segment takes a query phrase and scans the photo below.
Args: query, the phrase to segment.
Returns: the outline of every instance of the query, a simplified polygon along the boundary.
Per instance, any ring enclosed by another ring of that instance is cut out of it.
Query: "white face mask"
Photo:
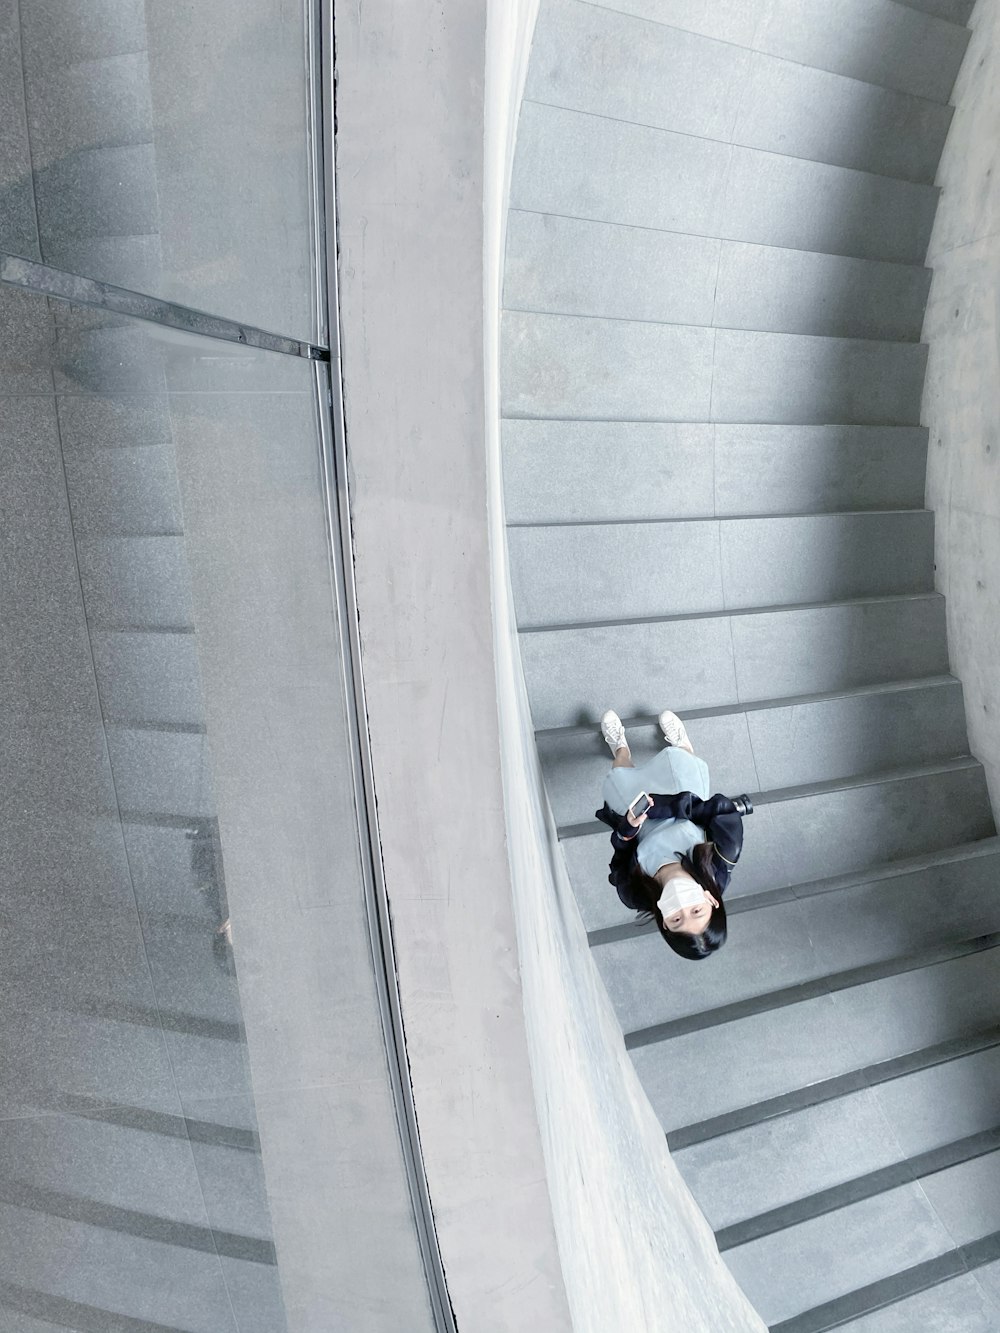
[[[678,875],[671,879],[663,889],[658,904],[661,916],[665,920],[682,909],[695,906],[706,900],[705,890],[688,877]]]

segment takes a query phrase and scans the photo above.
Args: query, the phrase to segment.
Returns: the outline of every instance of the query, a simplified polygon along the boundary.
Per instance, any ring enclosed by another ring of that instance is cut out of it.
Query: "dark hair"
[[[725,942],[727,937],[726,911],[713,868],[714,846],[709,843],[700,843],[691,849],[691,853],[681,857],[680,864],[687,874],[717,899],[719,906],[712,909],[708,924],[703,932],[698,935],[669,930],[665,927],[657,905],[662,889],[657,881],[643,872],[637,863],[629,886],[633,897],[644,904],[640,919],[654,920],[662,937],[677,955],[693,961],[700,961],[717,951]]]

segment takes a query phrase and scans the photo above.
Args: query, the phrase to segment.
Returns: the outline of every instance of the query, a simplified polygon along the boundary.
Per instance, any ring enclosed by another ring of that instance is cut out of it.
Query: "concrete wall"
[[[1000,534],[1000,194],[1000,4],[995,0],[979,0],[970,22],[974,33],[952,97],[956,111],[937,176],[942,193],[927,259],[934,272],[922,337],[930,349],[921,420],[930,428],[926,502],[936,513],[936,583],[947,598],[948,641],[952,669],[963,682],[971,748],[985,766],[994,810],[1000,820]]]
[[[370,1],[363,6],[337,6],[338,142],[344,383],[362,649],[378,813],[419,1132],[450,1295],[461,1333],[535,1328],[561,1333],[570,1327],[552,1220],[527,1052],[504,826],[490,597],[483,351],[484,86],[487,0]]]

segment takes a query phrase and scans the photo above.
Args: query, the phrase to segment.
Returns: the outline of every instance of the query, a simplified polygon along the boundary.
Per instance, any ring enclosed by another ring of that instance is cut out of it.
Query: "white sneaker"
[[[602,717],[600,724],[602,735],[614,754],[623,746],[627,748],[627,743],[624,726],[619,717],[614,711],[608,710]]]
[[[665,710],[659,715],[658,722],[667,745],[683,747],[692,752],[694,751],[683,723],[675,713],[669,710]]]

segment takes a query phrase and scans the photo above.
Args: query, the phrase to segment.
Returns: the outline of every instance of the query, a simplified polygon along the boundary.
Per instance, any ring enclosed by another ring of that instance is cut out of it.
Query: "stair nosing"
[[[198,633],[194,625],[158,625],[127,622],[117,623],[98,620],[92,620],[90,628],[94,633],[111,634],[126,633],[131,634],[170,635],[193,636]]]
[[[684,719],[697,719],[740,715],[745,713],[778,710],[877,695],[886,695],[926,689],[937,689],[961,687],[961,679],[949,673],[934,673],[923,677],[906,677],[891,681],[871,683],[829,691],[748,701],[700,708],[696,707],[684,709]],[[552,738],[597,736],[598,725],[596,721],[592,724],[579,724],[535,729],[536,743]],[[656,715],[632,715],[621,719],[626,728],[657,727]]]
[[[916,1073],[1000,1046],[1000,1024],[993,1024],[960,1038],[953,1038],[879,1061],[753,1103],[666,1131],[666,1138],[670,1152],[676,1152],[815,1106]]]
[[[536,309],[520,306],[504,304],[500,313],[523,314],[532,316],[587,320],[597,322],[641,325],[646,326],[752,334],[777,337],[817,338],[913,348],[928,347],[920,338],[926,306],[926,295],[920,313],[920,328],[914,338],[869,336],[847,333],[822,333],[741,325],[728,325],[632,316],[622,316],[574,311]]]
[[[1000,1126],[995,1126],[913,1155],[901,1158],[856,1177],[770,1209],[719,1229],[715,1234],[720,1251],[733,1249],[879,1195],[909,1184],[916,1184],[940,1172],[987,1155],[1000,1149]]]
[[[504,305],[501,313],[522,314],[543,318],[560,319],[587,320],[594,322],[631,324],[695,330],[715,333],[720,332],[731,332],[739,334],[754,334],[767,337],[795,339],[812,339],[820,341],[841,343],[848,342],[870,344],[880,347],[889,346],[927,351],[929,345],[917,339],[886,338],[839,334],[809,333],[781,330],[699,324],[689,322],[587,314],[575,312],[536,310]]]
[[[120,813],[121,824],[133,827],[153,827],[186,830],[205,821],[217,822],[217,815],[200,813],[172,813],[143,810],[123,809]]]
[[[881,259],[867,255],[847,254],[841,252],[755,240],[743,240],[737,237],[713,235],[616,219],[590,217],[547,209],[533,208],[520,204],[511,204],[507,212],[554,218],[602,226],[616,227],[718,242],[722,244],[742,245],[800,253],[820,255],[830,258],[841,258],[862,262],[928,270],[925,256],[923,260]]]
[[[918,181],[864,168],[852,167],[794,154],[782,153],[775,150],[675,129],[594,111],[565,106],[531,97],[524,97],[521,104],[542,107],[572,115],[585,116],[615,124],[625,125],[653,132],[715,145],[724,148],[736,149],[791,161],[805,162],[828,170],[849,172],[859,175],[892,182],[918,190],[929,191],[939,199],[943,188],[933,182]],[[923,100],[947,108],[950,103],[933,103],[933,98]],[[879,85],[871,85],[890,92],[899,91]],[[813,66],[804,66],[808,68],[820,68]],[[821,71],[829,74],[835,71]]]
[[[555,413],[518,412],[504,409],[501,413],[501,421],[556,422],[607,425],[659,425],[682,426],[690,425],[731,426],[801,429],[824,427],[887,429],[927,429],[918,421],[814,421],[795,421],[764,419],[749,420],[745,417],[720,419],[690,418],[653,416],[631,417],[620,416],[562,415]],[[77,397],[96,398],[96,394],[76,394]],[[133,395],[151,397],[156,396],[152,391],[145,395]]]
[[[842,790],[850,790],[876,785],[891,781],[913,779],[940,773],[960,771],[982,766],[980,761],[969,750],[957,754],[939,757],[934,760],[916,764],[907,764],[846,777],[761,791],[753,795],[754,802],[763,805],[780,803]]]
[[[732,237],[710,236],[697,233],[633,222],[587,217],[516,205],[511,205],[507,212],[581,223],[594,226],[644,231],[667,235],[682,236],[693,239],[716,242],[723,246],[728,245],[762,249],[786,251],[793,254],[816,255],[831,259],[843,259],[853,263],[867,264],[919,271],[933,275],[934,269],[924,261],[881,259],[858,255],[847,255],[836,252],[756,240],[743,240]]]
[[[614,629],[630,626],[675,623],[695,620],[726,619],[736,616],[769,615],[849,607],[853,607],[921,600],[944,600],[944,595],[934,587],[918,592],[883,593],[860,597],[797,603],[781,603],[742,608],[721,608],[705,611],[679,613],[656,616],[638,616],[609,620],[561,622],[535,626],[518,626],[518,635],[598,629]]]
[[[823,1333],[859,1319],[880,1309],[886,1308],[1000,1258],[1000,1231],[997,1231],[881,1279],[807,1310],[771,1326],[768,1333]]]
[[[676,1038],[749,1018],[842,991],[1000,948],[1000,930],[944,945],[918,951],[786,986],[720,1006],[624,1033],[625,1047],[630,1051],[658,1045]]]
[[[935,775],[969,770],[982,767],[981,761],[968,752],[918,764],[902,765],[869,773],[759,792],[749,793],[755,806],[779,803],[842,791],[849,791],[890,782],[914,780]],[[595,818],[590,820],[557,825],[556,831],[559,841],[607,831],[607,826]]]
[[[164,734],[208,735],[208,726],[203,722],[190,722],[159,720],[160,721],[123,718],[109,715],[104,718],[105,728],[120,732],[152,732]]]
[[[572,519],[549,521],[530,520],[507,522],[506,529],[526,530],[552,528],[635,527],[672,524],[762,522],[790,519],[816,519],[914,514],[933,515],[935,511],[927,506],[881,506],[872,508],[823,510],[819,511],[783,511],[779,513],[768,513],[684,515],[667,517]],[[184,534],[180,532],[162,534],[170,536]]]
[[[846,79],[885,91],[912,98],[930,105],[947,107],[952,104],[922,94],[910,92],[848,74],[778,55],[723,38],[713,37],[695,30],[661,20],[633,14],[616,8],[605,0],[579,0],[593,8],[602,9],[634,19],[688,34],[754,54],[758,54],[804,68]],[[959,24],[938,15],[931,15],[894,0],[885,0],[898,8],[905,8],[913,12],[924,13],[926,17],[951,28],[972,33],[967,24]]]

